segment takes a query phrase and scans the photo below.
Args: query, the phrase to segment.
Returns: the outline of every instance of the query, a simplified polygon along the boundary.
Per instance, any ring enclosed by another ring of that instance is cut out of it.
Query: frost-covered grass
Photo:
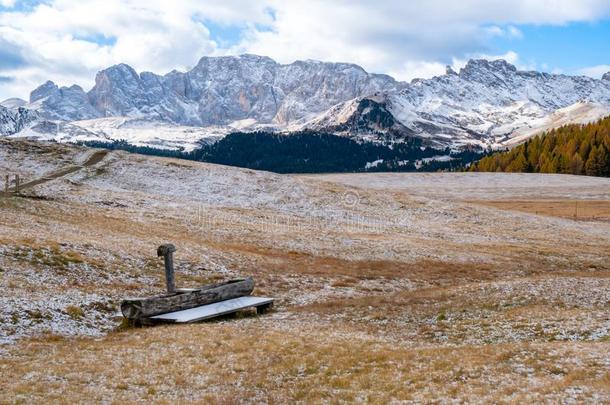
[[[513,199],[520,198],[536,200],[541,199],[565,198],[580,199],[599,199],[610,200],[610,179],[604,178],[555,174],[501,173],[369,173],[365,174],[336,174],[313,176],[302,176],[306,178],[314,178],[366,189],[401,191],[411,195],[426,196],[456,200],[474,200]]]
[[[575,220],[488,202],[516,200],[540,204],[543,199],[608,201],[610,192],[607,180],[567,176],[487,174],[384,174],[308,176],[285,176],[235,168],[112,152],[99,164],[28,190],[23,197],[0,198],[0,351],[0,392],[11,401],[99,401],[309,402],[410,400],[424,402],[452,399],[473,402],[601,402],[610,401],[610,318],[610,223],[600,220]],[[254,275],[257,294],[277,297],[275,311],[260,317],[245,315],[202,324],[122,330],[116,312],[122,297],[162,293],[164,286],[162,263],[155,255],[157,245],[168,242],[176,244],[177,285],[191,287],[236,276]],[[19,171],[19,159],[26,159],[32,175],[56,169],[82,157],[86,150],[59,145],[35,144],[13,140],[2,143],[0,166]]]

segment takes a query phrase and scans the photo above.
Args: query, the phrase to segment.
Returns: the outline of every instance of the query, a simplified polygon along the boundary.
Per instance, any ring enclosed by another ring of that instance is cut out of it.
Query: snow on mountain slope
[[[513,137],[519,135],[519,139],[524,140],[525,129],[534,129],[528,133],[534,135],[537,128],[544,129],[546,124],[558,120],[552,117],[553,113],[571,106],[577,111],[582,104],[595,105],[592,117],[602,117],[610,107],[610,80],[599,80],[582,76],[571,76],[519,71],[512,65],[504,61],[471,60],[458,74],[449,69],[445,75],[426,80],[415,80],[401,90],[370,99],[384,106],[403,127],[404,136],[419,136],[438,146],[457,146],[468,144],[497,147],[506,144]],[[351,107],[354,101],[348,101],[306,124],[320,130],[336,127],[336,122],[344,123],[354,118],[348,113],[355,114],[356,110]],[[579,114],[564,114],[559,123],[581,122]]]
[[[310,129],[344,135],[370,141],[387,141],[414,135],[413,131],[397,121],[395,117],[388,109],[387,99],[382,96],[373,96],[354,99],[334,106],[319,116],[293,129]]]
[[[539,133],[569,124],[585,124],[593,122],[610,115],[610,105],[604,105],[592,103],[578,102],[568,107],[557,110],[551,114],[546,116],[538,121],[531,121],[528,126],[520,128],[513,132],[511,137],[501,144],[509,147],[517,145],[523,142],[529,138]]]
[[[82,142],[93,141],[109,143],[118,140],[123,140],[132,145],[153,147],[161,149],[181,149],[185,151],[190,151],[204,143],[212,143],[226,135],[231,129],[223,127],[209,128],[183,126],[167,123],[127,117],[109,117],[96,119],[68,122],[50,122],[46,121],[13,135],[13,138],[21,137],[34,138],[59,142]]]
[[[133,119],[125,117],[111,117],[107,118],[79,121],[73,122],[73,124],[88,131],[97,136],[80,139],[84,140],[101,140],[105,138],[113,140],[124,140],[133,145],[140,146],[146,146],[169,149],[176,149],[180,148],[189,151],[194,149],[202,142],[213,142],[225,136],[229,131],[222,127],[207,128],[183,126],[164,122],[158,122],[141,119]]]
[[[297,130],[310,129],[348,136],[358,140],[395,141],[410,137],[419,137],[432,146],[457,148],[466,145],[499,147],[523,140],[538,130],[554,126],[555,122],[567,123],[604,115],[610,106],[610,77],[607,73],[601,80],[585,77],[521,71],[505,61],[472,60],[458,73],[449,68],[444,75],[425,80],[417,79],[409,83],[399,82],[388,76],[368,73],[355,64],[331,63],[308,60],[282,65],[267,57],[252,55],[222,57],[203,57],[194,68],[186,72],[173,71],[163,76],[148,72],[139,73],[124,63],[98,72],[95,86],[88,92],[77,86],[59,88],[54,82],[47,82],[32,92],[27,108],[35,111],[43,122],[31,133],[59,140],[124,139],[135,144],[169,148],[183,147],[189,149],[197,145],[200,139],[216,139],[232,131],[268,130],[289,133]],[[583,104],[592,106],[588,113],[582,112]],[[571,107],[575,113],[560,112]],[[1,133],[7,134],[8,129],[0,128]]]
[[[20,107],[15,110],[9,109],[3,106],[0,106],[0,135],[10,135],[22,131],[30,126],[39,119],[38,115],[30,110]]]
[[[19,98],[10,98],[0,102],[0,106],[10,109],[17,109],[20,107],[24,107],[27,105],[27,101],[23,100]]]

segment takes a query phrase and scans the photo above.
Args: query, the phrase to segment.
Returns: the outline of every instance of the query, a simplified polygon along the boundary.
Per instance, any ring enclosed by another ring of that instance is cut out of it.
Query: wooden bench
[[[251,296],[254,286],[254,281],[251,277],[203,286],[199,288],[190,289],[179,289],[175,288],[172,253],[177,249],[170,243],[159,247],[157,251],[158,256],[164,256],[167,288],[167,294],[158,296],[142,298],[129,298],[121,301],[121,312],[124,317],[132,321],[142,323],[165,322],[183,323],[200,321],[240,311],[249,308],[255,308],[258,313],[264,313],[273,306],[273,298]]]

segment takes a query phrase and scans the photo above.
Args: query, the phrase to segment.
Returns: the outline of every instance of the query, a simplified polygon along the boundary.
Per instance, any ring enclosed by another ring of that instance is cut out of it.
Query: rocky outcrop
[[[76,85],[69,87],[59,87],[51,81],[48,81],[30,93],[30,101],[27,108],[38,111],[41,116],[47,119],[71,121],[78,120],[96,118],[101,116],[100,112],[95,109],[91,104],[87,95],[81,87]]]

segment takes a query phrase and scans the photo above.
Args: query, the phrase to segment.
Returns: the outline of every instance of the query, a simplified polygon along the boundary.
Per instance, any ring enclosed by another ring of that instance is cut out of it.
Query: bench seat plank
[[[147,318],[156,321],[160,321],[182,323],[196,322],[239,311],[246,308],[255,307],[259,307],[269,305],[273,303],[273,298],[244,296],[201,306],[189,309],[166,313]]]

